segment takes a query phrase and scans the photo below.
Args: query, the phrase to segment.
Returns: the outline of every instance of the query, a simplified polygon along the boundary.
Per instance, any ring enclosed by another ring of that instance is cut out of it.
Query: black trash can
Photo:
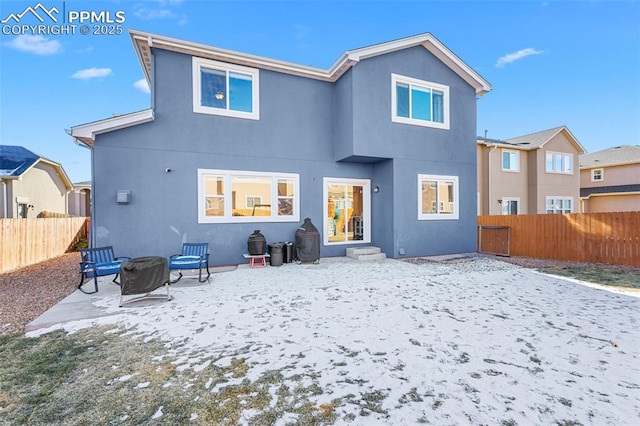
[[[283,243],[273,243],[269,245],[270,263],[271,266],[281,266],[283,263]]]
[[[282,243],[283,245],[283,259],[284,263],[292,263],[294,259],[294,246],[293,242],[289,241],[287,241]]]

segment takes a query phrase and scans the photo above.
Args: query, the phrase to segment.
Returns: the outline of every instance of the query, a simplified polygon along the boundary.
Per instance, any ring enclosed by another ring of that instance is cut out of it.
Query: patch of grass
[[[285,377],[282,370],[265,371],[255,382],[246,377],[251,367],[242,356],[246,347],[230,355],[229,365],[219,366],[212,362],[203,370],[197,372],[189,368],[182,368],[176,357],[167,355],[167,348],[163,343],[134,332],[104,327],[80,331],[70,336],[60,331],[29,339],[16,334],[0,336],[0,424],[22,425],[133,424],[156,424],[233,425],[244,423],[258,425],[277,423],[287,413],[296,415],[298,425],[332,425],[337,418],[335,408],[345,403],[340,399],[320,405],[313,400],[325,392],[315,381],[313,373]],[[222,354],[211,354],[209,361],[219,360]],[[155,413],[161,413],[160,417],[153,419]]]
[[[599,284],[616,286],[629,288],[640,289],[640,270],[631,268],[616,267],[597,265],[585,265],[583,266],[550,266],[538,268],[539,271],[546,273],[574,278],[583,281]]]

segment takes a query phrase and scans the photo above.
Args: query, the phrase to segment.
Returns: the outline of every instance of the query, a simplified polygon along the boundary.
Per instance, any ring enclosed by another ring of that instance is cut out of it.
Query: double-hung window
[[[299,178],[298,174],[198,169],[198,215],[199,223],[267,222],[299,222]]]
[[[604,179],[604,170],[603,168],[599,168],[597,169],[592,169],[591,172],[591,182],[596,182],[603,181]]]
[[[519,153],[518,151],[502,149],[502,170],[505,171],[515,172],[519,172]]]
[[[192,60],[193,74],[193,111],[199,113],[259,120],[259,73],[257,69],[200,58],[194,56]]]
[[[445,129],[449,129],[449,87],[444,85],[416,79],[395,74],[392,74],[392,118],[393,122]]]
[[[565,213],[573,213],[573,197],[546,197],[546,213],[558,213],[556,214]]]
[[[546,152],[546,172],[551,173],[569,174],[573,174],[573,155],[564,153],[552,152]]]
[[[418,220],[436,220],[459,219],[458,181],[458,176],[429,175],[418,174]]]

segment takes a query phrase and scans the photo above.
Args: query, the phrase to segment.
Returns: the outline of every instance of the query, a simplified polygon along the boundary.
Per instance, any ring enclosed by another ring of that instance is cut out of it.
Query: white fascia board
[[[145,59],[144,49],[149,49],[151,46],[196,56],[253,67],[261,68],[321,80],[335,82],[352,66],[360,60],[418,45],[422,45],[442,61],[468,83],[476,89],[476,94],[480,96],[492,90],[492,86],[478,74],[429,33],[422,34],[349,51],[344,52],[333,65],[327,70],[292,63],[195,43],[135,30],[129,29],[130,35],[134,44],[138,58],[145,69],[145,75],[150,83],[151,75],[150,62]]]
[[[100,134],[109,132],[153,121],[154,119],[154,114],[152,109],[148,109],[142,111],[118,116],[77,126],[71,128],[70,135],[75,138],[92,147],[95,141],[95,137]]]

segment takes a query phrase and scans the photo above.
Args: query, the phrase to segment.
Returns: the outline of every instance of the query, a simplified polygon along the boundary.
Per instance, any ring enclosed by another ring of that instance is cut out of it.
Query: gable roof
[[[26,148],[19,146],[0,145],[0,178],[11,179],[19,179],[29,170],[39,162],[45,163],[51,165],[56,171],[61,178],[66,188],[70,191],[73,186],[62,166],[62,165],[47,158],[36,154]]]
[[[557,127],[504,140],[491,139],[478,137],[478,143],[483,143],[488,146],[491,145],[497,145],[513,149],[526,150],[533,150],[542,148],[542,147],[559,133],[564,132],[568,138],[575,146],[579,154],[587,152],[584,148],[568,129],[565,125]]]
[[[335,82],[350,68],[361,60],[420,45],[429,51],[474,88],[478,97],[492,90],[492,86],[476,72],[445,46],[430,33],[426,33],[348,51],[344,52],[328,70],[321,69],[224,49],[177,39],[150,33],[129,29],[130,35],[149,86],[152,87],[153,71],[151,56],[151,47],[158,48],[200,57],[254,67],[327,81]]]
[[[622,145],[587,154],[580,156],[580,168],[583,169],[597,168],[599,167],[640,163],[640,145]]]

